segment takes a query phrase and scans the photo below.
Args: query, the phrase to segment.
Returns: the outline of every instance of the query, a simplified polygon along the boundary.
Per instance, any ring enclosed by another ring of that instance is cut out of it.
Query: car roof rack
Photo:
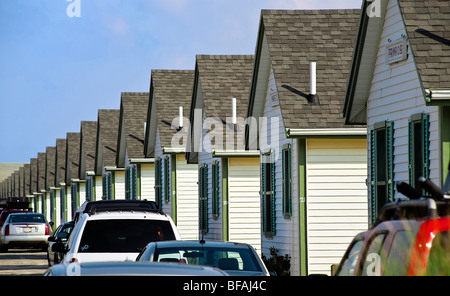
[[[394,220],[399,220],[424,219],[443,216],[450,216],[450,195],[446,192],[443,191],[429,179],[421,177],[417,180],[421,182],[423,189],[427,192],[428,196],[423,196],[415,189],[410,185],[404,182],[396,182],[397,191],[406,196],[406,199],[397,199],[396,201],[385,204],[380,212],[376,221],[373,226],[374,227],[382,222]]]
[[[79,217],[82,213],[88,213],[89,215],[96,214],[100,212],[117,211],[131,211],[152,212],[157,213],[164,214],[157,206],[156,202],[152,201],[144,200],[102,200],[98,201],[87,201],[80,206],[77,210],[74,219],[75,224],[78,221]]]

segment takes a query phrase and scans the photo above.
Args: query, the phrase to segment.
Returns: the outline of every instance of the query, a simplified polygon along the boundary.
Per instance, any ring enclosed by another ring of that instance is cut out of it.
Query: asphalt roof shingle
[[[121,94],[121,116],[123,116],[123,122],[125,125],[125,136],[126,147],[129,158],[144,158],[144,123],[146,122],[148,106],[149,96],[149,92],[125,92]]]
[[[152,84],[152,97],[155,101],[157,122],[157,127],[159,131],[161,146],[164,147],[172,147],[171,143],[173,136],[177,131],[178,126],[172,126],[172,122],[178,123],[177,119],[179,115],[179,106],[183,106],[183,116],[187,117],[189,111],[192,94],[192,90],[194,79],[194,70],[152,70],[151,76]]]
[[[344,119],[342,113],[348,75],[349,73],[360,10],[354,9],[350,10],[261,10],[262,23],[267,40],[281,108],[284,122],[286,128],[340,128],[352,126],[344,126]],[[310,104],[306,98],[310,91],[309,67],[310,62],[317,62],[317,93],[320,104]]]
[[[414,59],[418,69],[424,89],[450,89],[450,8],[448,0],[429,0],[425,1],[409,0],[399,0],[400,11],[401,10]]]

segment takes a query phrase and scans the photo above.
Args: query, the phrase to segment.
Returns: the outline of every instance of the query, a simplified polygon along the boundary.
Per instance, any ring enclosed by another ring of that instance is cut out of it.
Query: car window
[[[153,260],[157,262],[172,262],[217,267],[224,270],[260,271],[262,271],[256,260],[253,253],[250,249],[236,249],[228,248],[206,247],[198,247],[186,248],[180,247],[182,248],[157,248]]]
[[[10,223],[19,223],[23,222],[38,223],[45,223],[45,219],[43,215],[38,214],[34,214],[18,215],[11,214],[9,220]]]
[[[100,252],[140,252],[149,242],[165,240],[174,240],[175,236],[169,221],[155,220],[140,220],[136,219],[132,220],[119,219],[113,220],[93,220],[87,222],[82,235],[79,246],[79,252],[85,253]]]
[[[428,260],[427,264],[426,275],[437,276],[450,276],[450,231],[444,231],[436,233],[431,246]]]
[[[388,233],[378,233],[375,237],[371,239],[366,255],[365,253],[365,258],[362,270],[362,276],[373,275],[381,275],[381,250],[387,234]]]
[[[354,275],[355,270],[360,254],[361,249],[363,246],[363,240],[358,240],[352,245],[350,250],[348,253],[347,257],[345,258],[341,268],[337,274],[339,276],[349,276]]]
[[[410,259],[413,244],[415,240],[415,234],[412,232],[403,230],[396,233],[387,257],[386,263],[384,271],[384,275],[393,276],[398,276],[407,275]]]

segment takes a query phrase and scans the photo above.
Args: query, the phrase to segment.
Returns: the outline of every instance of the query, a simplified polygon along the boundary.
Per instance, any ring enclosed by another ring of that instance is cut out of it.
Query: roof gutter
[[[300,138],[323,137],[367,137],[367,128],[331,128],[309,129],[295,129],[289,128],[285,130],[288,138],[296,137]]]
[[[213,157],[259,157],[260,155],[260,151],[258,150],[214,150],[213,153]]]
[[[429,105],[437,106],[444,105],[450,105],[450,90],[448,89],[425,89],[426,100],[426,104]]]

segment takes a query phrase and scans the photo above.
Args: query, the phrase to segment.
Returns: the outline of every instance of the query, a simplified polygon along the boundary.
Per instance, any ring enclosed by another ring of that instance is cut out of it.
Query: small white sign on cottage
[[[401,61],[407,59],[407,46],[406,37],[401,37],[403,38],[394,41],[386,45],[386,63],[390,64]]]

